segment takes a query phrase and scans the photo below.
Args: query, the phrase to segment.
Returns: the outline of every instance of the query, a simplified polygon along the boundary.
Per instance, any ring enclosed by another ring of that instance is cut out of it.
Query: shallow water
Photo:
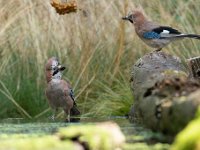
[[[70,126],[75,124],[77,125],[100,122],[111,121],[116,122],[120,127],[122,131],[125,135],[126,137],[127,145],[124,149],[148,149],[165,150],[169,149],[170,146],[169,141],[170,141],[168,137],[166,137],[159,133],[155,133],[147,129],[146,129],[140,125],[130,123],[128,119],[125,118],[127,117],[116,116],[112,116],[114,117],[104,118],[98,118],[84,117],[80,118],[80,122],[72,123],[67,123],[60,121],[49,121],[48,119],[44,120],[26,120],[18,118],[12,119],[14,118],[5,119],[0,121],[0,141],[1,139],[1,135],[18,134],[39,135],[50,135],[56,133],[59,128],[62,127]]]

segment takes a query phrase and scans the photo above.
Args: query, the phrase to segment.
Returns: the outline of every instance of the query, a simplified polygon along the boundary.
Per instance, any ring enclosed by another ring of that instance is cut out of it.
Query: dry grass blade
[[[125,47],[124,49],[125,34],[125,26],[124,22],[120,22],[119,33],[119,47],[117,52],[115,58],[114,62],[115,66],[113,73],[113,77],[115,76],[118,71],[120,66],[121,58],[123,55],[124,51]],[[128,6],[128,1],[126,0],[124,4],[124,11],[126,14]]]
[[[88,83],[88,84],[83,87],[80,91],[75,98],[75,100],[82,94],[93,81],[95,79],[96,75],[94,75]]]
[[[85,64],[79,76],[76,81],[75,85],[74,86],[74,90],[75,90],[83,74],[91,61],[93,57],[93,56],[98,48],[100,44],[100,41],[96,46],[96,47],[91,54],[89,58]]]
[[[4,26],[5,27],[1,29],[0,32],[0,36],[4,35],[2,34],[5,33],[6,30],[15,22],[16,22],[16,20],[20,17],[25,14],[25,12],[33,7],[34,6],[29,6],[24,9],[20,11],[14,16],[13,17],[13,18],[8,21],[7,22]]]
[[[37,115],[33,117],[36,119],[44,115],[50,111],[50,108],[48,108],[46,109]]]
[[[18,104],[14,99],[9,91],[1,80],[0,79],[0,84],[1,84],[5,91],[4,92],[1,88],[0,91],[3,95],[5,95],[10,101],[11,99],[11,101],[17,108],[21,113],[22,111],[22,115],[23,113],[27,118],[31,119],[32,117]]]

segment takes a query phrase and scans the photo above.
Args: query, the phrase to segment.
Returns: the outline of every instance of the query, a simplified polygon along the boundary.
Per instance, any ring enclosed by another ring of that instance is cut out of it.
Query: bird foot
[[[65,120],[65,122],[71,123],[70,122],[70,116],[69,114]]]
[[[153,51],[154,52],[158,52],[162,50],[162,48],[160,48]]]
[[[50,120],[55,121],[55,116],[53,115],[49,117]]]
[[[68,118],[66,118],[65,121],[66,123],[70,123],[72,121]]]
[[[70,120],[66,119],[65,120],[66,123],[70,123]]]

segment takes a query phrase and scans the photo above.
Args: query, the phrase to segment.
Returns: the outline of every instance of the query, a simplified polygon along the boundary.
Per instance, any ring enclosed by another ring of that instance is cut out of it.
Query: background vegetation
[[[133,63],[140,57],[146,53],[153,50],[143,44],[134,33],[134,29],[130,23],[121,21],[121,17],[138,6],[142,7],[148,16],[152,19],[165,25],[170,25],[186,33],[200,33],[200,5],[199,0],[170,0],[166,1],[128,0],[77,0],[79,8],[82,8],[78,12],[62,16],[58,15],[50,5],[50,1],[32,0],[0,0],[0,114],[1,118],[14,117],[18,117],[33,118],[38,115],[43,117],[48,115],[48,105],[44,94],[44,90],[46,85],[44,73],[44,65],[49,57],[56,56],[60,59],[61,63],[68,67],[64,74],[64,78],[69,79],[74,87],[78,105],[81,109],[84,116],[99,116],[122,115],[127,114],[133,99],[129,86],[129,80]],[[171,45],[164,49],[165,52],[175,54],[184,59],[200,55],[200,41],[196,40],[184,40]]]

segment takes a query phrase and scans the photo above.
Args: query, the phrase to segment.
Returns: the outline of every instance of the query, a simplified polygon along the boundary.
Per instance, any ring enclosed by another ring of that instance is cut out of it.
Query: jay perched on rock
[[[152,21],[147,20],[147,19],[143,14],[141,11],[135,10],[128,15],[122,18],[122,19],[130,21],[133,25],[134,25],[136,34],[140,37],[139,38],[149,46],[153,48],[156,48],[156,51],[160,51],[160,50],[171,42],[177,40],[177,39],[190,38],[200,39],[200,35],[192,34],[186,34],[182,33],[179,31],[168,26],[162,26],[157,24]]]
[[[65,68],[66,67],[62,67],[58,61],[57,58],[53,57],[48,60],[48,61],[45,68],[46,74],[46,79],[47,83],[46,94],[49,104],[51,107],[55,112],[52,117],[53,121],[54,120],[55,114],[58,110],[58,108],[63,108],[64,111],[67,116],[67,121],[71,122],[70,121],[70,114],[73,115],[80,115],[80,113],[78,109],[77,108],[74,98],[74,96],[72,88],[69,82],[61,79],[62,75],[61,70],[62,72]]]

